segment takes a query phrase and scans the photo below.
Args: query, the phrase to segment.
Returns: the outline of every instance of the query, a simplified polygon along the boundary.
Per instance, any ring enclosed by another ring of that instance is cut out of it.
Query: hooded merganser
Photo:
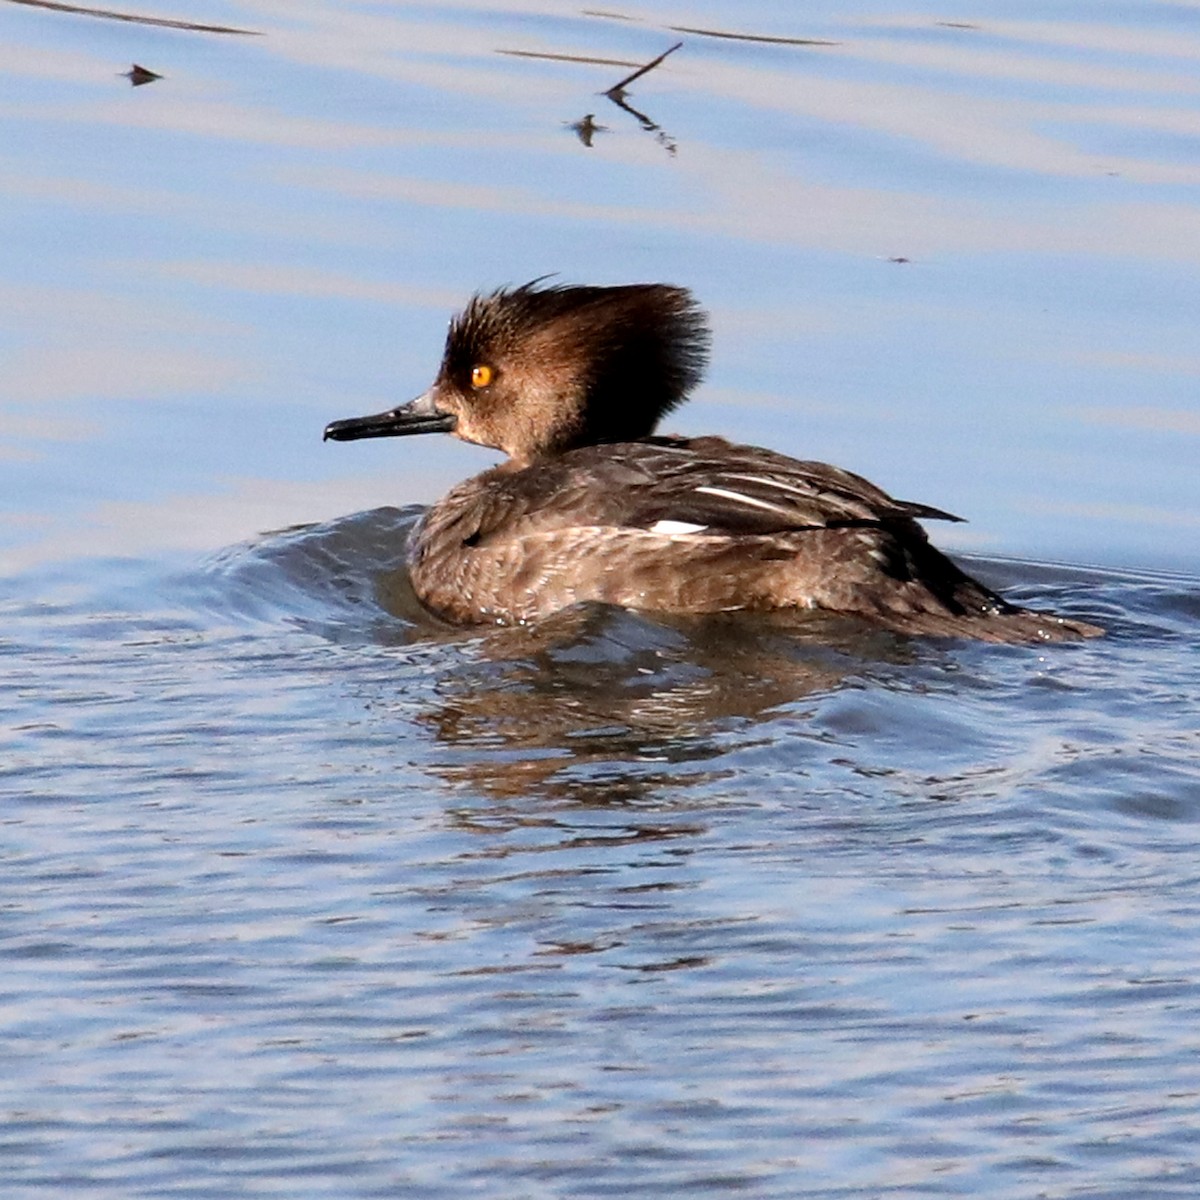
[[[960,519],[933,507],[893,499],[865,479],[835,467],[710,437],[654,437],[655,427],[701,380],[711,343],[705,315],[686,289],[656,283],[612,287],[541,286],[536,282],[475,297],[451,323],[441,366],[431,389],[407,405],[376,415],[332,422],[323,436],[336,440],[441,432],[506,452],[508,461],[455,487],[426,514],[409,547],[413,589],[428,610],[454,623],[524,623],[586,600],[668,613],[817,609],[858,616],[897,631],[1008,642],[1069,639],[1100,634],[1096,626],[1016,607],[968,576],[930,544],[917,519]]]

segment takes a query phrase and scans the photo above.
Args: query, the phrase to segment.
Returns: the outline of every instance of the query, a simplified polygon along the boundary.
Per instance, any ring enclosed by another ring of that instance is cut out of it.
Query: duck
[[[336,441],[441,433],[502,452],[506,460],[459,484],[428,510],[410,536],[408,566],[415,595],[431,614],[454,625],[532,624],[571,606],[591,603],[661,614],[814,611],[855,618],[902,634],[1014,643],[1055,642],[1093,637],[1104,631],[1084,621],[1019,607],[970,576],[932,545],[921,522],[961,519],[930,505],[895,499],[868,480],[842,468],[720,438],[659,435],[658,424],[698,387],[709,361],[711,338],[707,315],[687,288],[663,283],[590,286],[537,281],[474,295],[449,326],[440,367],[430,388],[409,403],[373,415],[337,420],[325,427],[324,439]]]

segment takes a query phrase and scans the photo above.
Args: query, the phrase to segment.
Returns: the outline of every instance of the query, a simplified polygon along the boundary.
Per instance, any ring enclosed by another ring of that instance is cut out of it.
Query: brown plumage
[[[325,436],[336,440],[440,431],[504,451],[510,460],[459,485],[431,509],[412,540],[410,565],[415,592],[430,610],[455,623],[532,621],[584,600],[655,611],[699,613],[736,610],[821,609],[854,615],[902,632],[1019,642],[1087,637],[1103,632],[1093,625],[1015,607],[964,573],[930,544],[918,520],[959,518],[927,506],[894,499],[864,479],[841,469],[711,437],[684,439],[653,436],[657,423],[698,384],[707,360],[709,336],[703,313],[685,289],[659,284],[604,287],[537,286],[537,282],[475,298],[451,324],[441,366],[431,389],[409,405],[383,414],[331,423]]]

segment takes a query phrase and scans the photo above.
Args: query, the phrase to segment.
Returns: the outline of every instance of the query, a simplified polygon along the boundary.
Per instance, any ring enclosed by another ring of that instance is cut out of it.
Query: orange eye
[[[492,381],[494,376],[493,368],[485,364],[474,365],[471,374],[471,386],[476,389],[486,388]]]

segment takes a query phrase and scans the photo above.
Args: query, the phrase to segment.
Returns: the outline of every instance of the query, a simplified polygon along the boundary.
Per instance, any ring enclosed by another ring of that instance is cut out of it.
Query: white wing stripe
[[[734,491],[716,487],[701,486],[694,489],[697,493],[702,493],[727,499],[748,506],[776,513],[786,517],[791,515],[787,510],[777,505],[742,494]]]
[[[657,521],[654,525],[649,527],[648,532],[655,534],[668,535],[684,535],[702,532],[708,526],[674,520],[665,519]]]
[[[809,499],[813,499],[817,494],[817,490],[810,485],[806,487],[798,487],[787,484],[777,479],[759,476],[729,473],[723,475],[723,479],[738,480],[757,484],[789,493]]]

